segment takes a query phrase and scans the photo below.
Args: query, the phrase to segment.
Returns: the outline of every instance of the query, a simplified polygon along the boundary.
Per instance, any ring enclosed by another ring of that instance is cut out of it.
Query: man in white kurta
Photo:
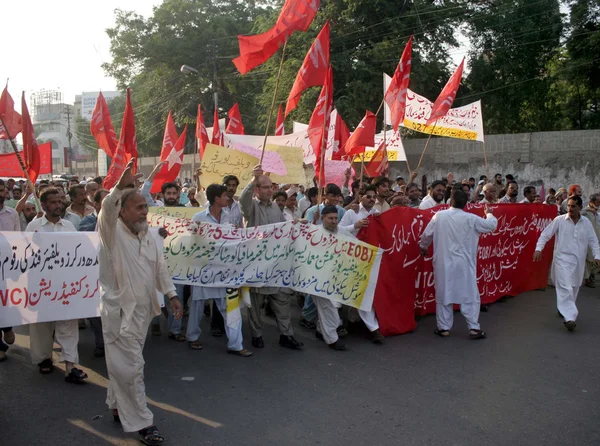
[[[576,302],[579,289],[582,284],[585,268],[586,255],[589,248],[592,252],[596,265],[600,265],[600,249],[597,236],[589,219],[581,217],[582,199],[578,196],[570,196],[567,201],[567,214],[555,218],[552,223],[545,228],[537,242],[534,260],[539,262],[543,249],[548,241],[555,235],[554,257],[551,274],[556,290],[558,311],[564,319],[564,324],[569,331],[575,330],[578,313]]]
[[[453,324],[453,304],[460,304],[460,309],[467,322],[471,338],[477,339],[485,337],[485,333],[481,329],[478,321],[480,309],[480,296],[476,278],[477,268],[477,247],[480,234],[494,231],[498,223],[492,212],[486,205],[485,209],[486,219],[464,211],[468,198],[467,194],[461,190],[453,190],[451,198],[451,208],[437,213],[431,220],[421,237],[420,244],[422,255],[427,255],[427,249],[433,241],[434,246],[433,261],[436,298],[436,316],[438,328],[435,333],[443,337],[448,336]]]
[[[368,218],[371,215],[378,215],[379,213],[375,208],[377,196],[377,189],[373,186],[365,186],[362,192],[358,213],[353,210],[348,210],[342,218],[339,224],[339,229],[355,237],[361,228],[368,226],[369,221]],[[373,307],[370,311],[362,310],[358,309],[358,313],[369,330],[371,334],[371,339],[374,343],[379,344],[383,343],[384,338],[380,333],[378,321]]]
[[[418,209],[424,210],[432,208],[445,203],[443,201],[446,188],[443,182],[439,180],[437,180],[432,183],[430,192],[421,202]]]
[[[98,231],[100,239],[100,283],[102,291],[101,315],[109,380],[107,403],[114,415],[118,416],[125,432],[139,431],[142,437],[160,442],[162,438],[153,424],[153,415],[147,406],[143,374],[144,362],[142,353],[148,329],[152,318],[161,313],[156,290],[170,298],[175,318],[180,318],[182,313],[181,307],[163,257],[151,235],[148,234],[147,215],[147,204],[143,196],[136,190],[131,188],[137,177],[131,173],[134,160],[132,159],[117,184],[105,198],[98,219]]]
[[[87,374],[74,366],[78,361],[78,343],[79,337],[78,322],[76,319],[51,322],[34,323],[30,325],[30,346],[32,363],[38,365],[41,374],[49,374],[53,369],[52,358],[54,339],[61,347],[60,361],[65,363],[66,382],[81,383],[87,378]],[[63,209],[60,191],[55,188],[47,188],[42,193],[40,197],[41,204],[44,211],[44,216],[32,220],[26,228],[26,232],[41,232],[45,233],[60,232],[76,232],[76,229],[72,223],[60,217]]]

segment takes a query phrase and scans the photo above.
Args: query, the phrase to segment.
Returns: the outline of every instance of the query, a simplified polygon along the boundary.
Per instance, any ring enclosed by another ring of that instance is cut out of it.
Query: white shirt
[[[21,229],[18,213],[12,208],[8,207],[5,204],[0,210],[0,231],[20,231]]]
[[[441,204],[443,203],[438,203],[433,199],[431,195],[428,194],[421,202],[420,206],[419,204],[419,209],[424,210],[432,208]]]
[[[115,187],[104,199],[97,226],[100,239],[99,268],[102,305],[101,314],[105,343],[113,342],[120,337],[129,337],[143,342],[152,317],[160,314],[160,307],[156,296],[158,291],[169,298],[176,295],[175,290],[162,253],[151,235],[146,230],[136,235],[132,233],[119,217],[123,192]]]
[[[55,224],[47,220],[45,215],[40,218],[37,218],[33,220],[27,225],[26,232],[77,232],[77,230],[71,222],[64,219],[61,219]]]
[[[301,215],[308,209],[312,206],[311,201],[307,198],[305,197],[299,200],[298,201],[298,209]]]
[[[361,220],[366,218],[370,215],[378,215],[379,213],[374,207],[369,211],[366,210],[361,203],[359,207],[358,213],[352,210],[347,210],[338,225],[339,228],[355,236],[358,234],[359,230],[354,227],[355,223]]]
[[[552,269],[552,278],[557,286],[580,287],[583,280],[587,250],[591,249],[594,259],[600,260],[600,249],[595,231],[589,219],[581,216],[576,225],[567,213],[555,218],[551,224],[546,227],[540,236],[536,246],[536,251],[542,251],[549,240],[555,235],[554,258]]]
[[[287,207],[285,207],[283,211],[283,214],[287,222],[288,221],[292,221],[297,218],[300,219],[301,215],[298,208],[297,208],[293,211]]]
[[[499,203],[503,203],[510,204],[517,203],[516,198],[514,202],[510,200],[512,198],[507,195],[503,196],[498,202]]]
[[[461,209],[452,208],[439,212],[432,218],[421,237],[420,245],[422,249],[428,248],[433,240],[434,248],[433,260],[436,300],[444,305],[472,303],[479,302],[480,296],[476,278],[477,270],[477,248],[480,234],[494,231],[498,223],[497,219],[490,212],[484,219]]]

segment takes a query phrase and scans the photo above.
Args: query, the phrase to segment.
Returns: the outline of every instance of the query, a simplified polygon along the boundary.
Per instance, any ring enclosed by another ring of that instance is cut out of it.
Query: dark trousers
[[[224,321],[223,317],[218,309],[214,300],[213,299],[212,306],[211,329],[212,330],[218,329],[222,331],[223,332],[225,332],[225,328]]]
[[[8,349],[9,348],[7,344],[6,344],[2,341],[2,337],[0,335],[0,351],[2,352],[6,352]],[[8,327],[7,328],[3,328],[0,330],[4,333],[7,333],[12,330],[12,327]]]
[[[96,348],[104,348],[104,342],[103,338],[101,318],[99,317],[95,317],[93,318],[88,318],[88,320],[95,336],[95,340]]]

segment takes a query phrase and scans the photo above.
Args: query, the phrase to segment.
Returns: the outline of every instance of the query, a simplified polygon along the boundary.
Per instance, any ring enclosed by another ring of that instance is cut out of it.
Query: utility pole
[[[213,86],[214,105],[216,110],[218,110],[218,92],[217,88],[218,76],[216,60],[217,56],[217,51],[215,42],[213,40],[212,48],[213,46],[213,55],[212,59],[213,73]]]
[[[66,107],[67,121],[67,128],[68,146],[69,168],[71,174],[73,174],[72,161],[72,144],[71,146],[72,134],[70,125],[70,121],[71,111],[69,106]]]

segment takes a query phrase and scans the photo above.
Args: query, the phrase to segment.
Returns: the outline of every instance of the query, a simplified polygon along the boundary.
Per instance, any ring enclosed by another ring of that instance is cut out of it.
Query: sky
[[[107,77],[101,67],[101,63],[110,61],[110,42],[105,30],[114,25],[114,9],[131,10],[147,17],[152,14],[152,7],[161,3],[161,0],[103,0],[94,2],[85,0],[22,0],[2,2],[3,29],[3,60],[0,64],[0,83],[4,84],[9,79],[9,91],[15,101],[16,109],[20,111],[20,97],[23,90],[28,104],[31,93],[44,89],[62,91],[64,103],[73,103],[75,96],[83,91],[113,90],[117,87],[114,79]]]

